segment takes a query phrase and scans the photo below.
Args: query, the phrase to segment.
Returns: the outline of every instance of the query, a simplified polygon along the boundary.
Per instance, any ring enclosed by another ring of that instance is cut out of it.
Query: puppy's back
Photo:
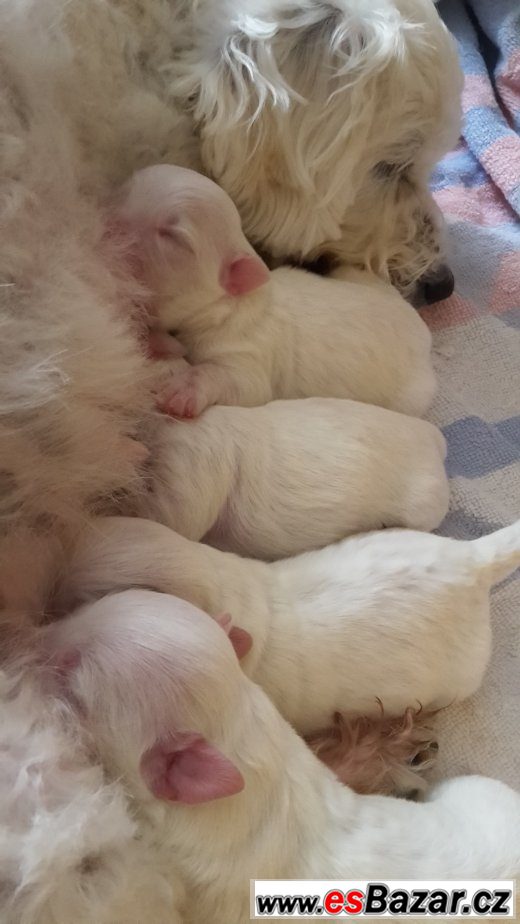
[[[140,514],[158,519],[180,532],[184,522],[198,523],[199,535],[190,534],[189,539],[204,539],[219,548],[254,557],[273,559],[329,544],[352,532],[399,525],[431,530],[440,523],[447,510],[448,488],[444,467],[445,445],[441,433],[428,423],[368,405],[346,400],[315,398],[297,401],[278,401],[258,408],[212,407],[198,420],[165,428],[153,493],[144,500]],[[170,491],[175,484],[180,486],[172,504]]]

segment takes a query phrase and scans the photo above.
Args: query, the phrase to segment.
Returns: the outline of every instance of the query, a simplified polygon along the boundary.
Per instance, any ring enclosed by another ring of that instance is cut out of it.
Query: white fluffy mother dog
[[[239,207],[247,234],[275,256],[307,257],[335,250],[351,262],[393,277],[406,291],[439,264],[439,220],[427,189],[427,177],[437,157],[452,144],[457,131],[459,73],[453,44],[430,0],[304,0],[296,6],[284,0],[185,2],[181,0],[0,0],[0,326],[0,450],[1,514],[10,537],[0,550],[0,585],[6,603],[10,602],[13,574],[27,571],[35,556],[24,535],[15,543],[14,531],[30,523],[32,534],[57,530],[138,481],[139,454],[131,441],[152,404],[142,378],[147,373],[125,310],[137,294],[121,275],[117,254],[102,247],[103,220],[98,201],[139,167],[164,160],[202,167],[225,187]]]
[[[162,160],[197,167],[215,178],[237,204],[249,238],[277,258],[304,258],[333,251],[349,262],[370,267],[410,291],[423,276],[433,300],[436,286],[450,282],[440,263],[441,220],[428,189],[428,176],[439,157],[455,143],[459,126],[460,73],[454,44],[429,0],[149,0],[26,0],[37,21],[36,7],[50,7],[53,30],[62,25],[71,42],[72,55],[60,75],[60,102],[101,178],[122,181],[134,168]]]

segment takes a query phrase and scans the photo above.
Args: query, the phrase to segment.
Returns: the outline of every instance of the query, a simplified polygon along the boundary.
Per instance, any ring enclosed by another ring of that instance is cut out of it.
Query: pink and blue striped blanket
[[[448,440],[448,468],[452,483],[452,506],[441,532],[459,538],[474,538],[520,517],[520,0],[442,0],[438,10],[457,39],[465,77],[463,134],[459,145],[439,166],[433,181],[435,195],[448,220],[450,236],[450,264],[456,276],[456,292],[448,301],[421,311],[434,334],[435,354],[442,387],[431,417],[440,424]],[[483,688],[470,703],[452,707],[439,717],[440,759],[436,773],[442,777],[457,772],[479,772],[497,776],[520,789],[520,571],[493,593],[494,656]]]

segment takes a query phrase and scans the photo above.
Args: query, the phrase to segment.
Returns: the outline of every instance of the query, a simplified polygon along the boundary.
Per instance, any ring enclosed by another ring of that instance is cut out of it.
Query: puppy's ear
[[[253,645],[253,639],[249,632],[237,626],[232,626],[229,632],[228,636],[237,657],[240,660],[248,654]]]
[[[232,617],[228,612],[223,612],[214,617],[216,621],[226,633],[239,660],[246,656],[252,648],[253,642],[251,634],[242,628],[233,625],[232,621]]]
[[[233,763],[211,745],[201,736],[195,733],[184,732],[173,735],[166,740],[157,741],[151,748],[142,755],[140,766],[142,777],[152,794],[158,799],[185,804],[198,804],[233,795],[241,791],[244,786],[243,777]]]
[[[266,284],[270,276],[269,270],[265,263],[256,254],[245,254],[223,264],[220,275],[220,284],[226,293],[231,296],[245,295]]]

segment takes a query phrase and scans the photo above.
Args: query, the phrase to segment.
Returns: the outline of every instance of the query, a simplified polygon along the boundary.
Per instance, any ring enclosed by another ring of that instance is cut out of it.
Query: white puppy
[[[145,924],[180,924],[174,912],[171,876],[169,884],[162,876],[153,846],[142,847],[122,783],[108,783],[87,731],[58,693],[62,675],[37,664],[33,655],[25,661],[0,672],[0,899],[2,924]]]
[[[254,557],[273,559],[322,546],[353,532],[389,526],[403,526],[427,530],[437,528],[447,512],[449,489],[444,467],[445,440],[432,424],[382,409],[341,399],[308,399],[300,401],[277,401],[260,408],[213,407],[194,422],[163,421],[151,446],[150,492],[140,497],[139,514],[163,522],[190,539],[203,539],[218,547]]]
[[[359,796],[340,784],[281,717],[262,690],[246,678],[223,630],[206,615],[185,602],[148,592],[130,592],[105,599],[52,627],[47,643],[59,662],[70,665],[64,682],[93,735],[109,772],[122,777],[132,797],[146,837],[153,836],[170,862],[173,876],[181,875],[192,901],[184,910],[185,922],[213,921],[217,924],[242,924],[249,919],[250,878],[432,879],[511,878],[520,872],[520,796],[502,783],[479,777],[461,777],[433,789],[424,805],[380,796]]]
[[[520,522],[474,542],[461,542],[433,535],[403,530],[382,531],[348,539],[334,546],[273,564],[250,561],[191,542],[151,521],[104,518],[79,539],[62,586],[64,606],[131,586],[148,587],[180,596],[211,614],[231,612],[239,626],[252,636],[253,647],[242,663],[248,674],[262,686],[285,716],[304,735],[330,725],[334,712],[379,716],[381,700],[387,715],[401,715],[410,704],[437,708],[473,694],[480,684],[490,653],[489,590],[520,563]]]
[[[195,417],[210,404],[258,405],[276,398],[323,396],[351,398],[419,416],[430,406],[436,386],[431,360],[431,336],[424,322],[390,285],[363,286],[356,282],[321,278],[298,269],[280,268],[270,274],[245,239],[237,210],[228,196],[215,184],[198,173],[162,164],[137,172],[124,190],[117,218],[134,238],[137,265],[152,292],[151,319],[167,330],[174,330],[194,368],[187,368],[161,396],[161,404],[171,415]]]

